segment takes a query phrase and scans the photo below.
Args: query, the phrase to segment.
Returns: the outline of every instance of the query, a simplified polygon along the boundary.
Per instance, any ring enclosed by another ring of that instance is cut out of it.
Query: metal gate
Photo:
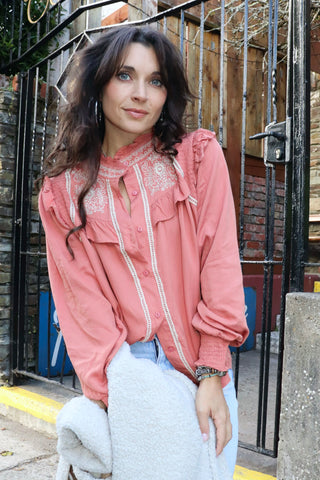
[[[192,0],[163,11],[159,2],[159,14],[136,21],[138,25],[149,24],[165,32],[180,49],[183,56],[193,92],[198,98],[188,109],[186,118],[189,128],[202,127],[216,131],[228,163],[239,222],[239,247],[247,292],[255,295],[252,318],[251,335],[252,342],[233,354],[240,409],[246,407],[246,399],[256,393],[256,402],[252,416],[256,418],[255,436],[248,438],[240,432],[240,446],[272,456],[277,456],[280,406],[285,300],[287,291],[302,291],[307,258],[309,175],[309,43],[310,9],[309,0],[263,0],[251,2],[247,0]],[[44,237],[36,206],[37,194],[32,184],[40,172],[48,142],[54,138],[59,120],[58,109],[64,98],[66,69],[73,53],[110,26],[100,26],[101,10],[118,2],[113,0],[76,2],[77,8],[69,12],[70,1],[38,2],[14,0],[7,3],[7,28],[18,41],[19,48],[11,51],[9,64],[1,67],[4,72],[20,71],[14,219],[11,376],[12,383],[21,375],[61,382],[69,388],[78,388],[77,380],[68,361],[56,318],[47,275]],[[257,377],[256,385],[250,389],[241,379],[248,357],[254,362],[250,376]],[[278,352],[272,354],[271,347],[276,315],[278,319]],[[260,333],[260,351],[254,350],[254,335]],[[121,2],[132,10],[137,2]],[[17,15],[20,19],[20,30],[15,30]],[[27,8],[29,20],[23,20]],[[270,384],[274,391],[271,399]]]

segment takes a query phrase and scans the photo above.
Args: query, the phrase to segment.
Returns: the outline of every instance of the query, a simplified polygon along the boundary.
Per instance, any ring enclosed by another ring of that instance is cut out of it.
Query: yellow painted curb
[[[35,417],[50,423],[55,424],[57,415],[63,406],[63,403],[52,400],[40,395],[18,387],[0,387],[0,402],[6,405],[28,413]]]
[[[274,480],[277,478],[272,476],[258,472],[246,469],[246,468],[239,466],[236,465],[235,470],[234,477],[233,475],[233,480]]]

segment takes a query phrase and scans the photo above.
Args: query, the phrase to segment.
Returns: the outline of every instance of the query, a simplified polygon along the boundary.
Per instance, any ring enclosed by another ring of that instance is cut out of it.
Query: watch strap
[[[227,371],[221,371],[210,367],[202,366],[197,367],[197,368],[195,373],[198,380],[199,381],[200,381],[204,378],[208,378],[214,376],[224,377],[227,373]]]

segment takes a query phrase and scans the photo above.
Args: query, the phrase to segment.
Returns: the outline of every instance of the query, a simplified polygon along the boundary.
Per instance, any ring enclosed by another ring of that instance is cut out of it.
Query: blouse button
[[[128,166],[130,164],[128,163],[130,162],[126,161],[124,162],[123,162],[125,166]]]
[[[138,192],[139,191],[134,190],[132,193],[133,196],[137,196]]]
[[[156,318],[160,318],[161,314],[160,312],[155,312],[155,316]]]
[[[175,349],[173,346],[169,346],[168,349],[169,352],[173,352]]]
[[[146,278],[149,274],[149,271],[147,270],[146,269],[143,273],[145,277],[146,275]]]
[[[139,227],[138,225],[137,230],[140,234],[143,230],[144,229],[140,226]]]

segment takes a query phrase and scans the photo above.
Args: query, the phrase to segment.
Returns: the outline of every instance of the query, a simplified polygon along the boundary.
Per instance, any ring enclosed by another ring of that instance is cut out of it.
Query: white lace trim
[[[198,203],[197,199],[196,199],[190,195],[188,197],[189,202],[196,206],[198,205]]]
[[[70,169],[69,169],[65,171],[66,187],[67,192],[68,192],[70,203],[70,208],[69,210],[70,218],[73,224],[75,224],[75,206],[72,198],[71,189],[71,173]]]
[[[184,172],[182,168],[179,163],[175,157],[171,157],[173,161],[173,164],[175,168],[179,173],[183,178],[184,176]]]
[[[151,333],[151,319],[149,310],[144,295],[139,278],[136,271],[134,266],[130,257],[125,249],[124,242],[122,237],[120,228],[119,224],[117,220],[112,191],[110,182],[107,178],[106,182],[107,186],[107,190],[109,202],[110,212],[114,228],[118,237],[119,244],[121,252],[126,262],[130,272],[133,278],[144,313],[146,320],[147,326],[146,331],[146,335],[143,341],[148,341],[150,337]]]
[[[145,188],[140,170],[137,164],[134,168],[140,187],[143,201],[145,217],[147,228],[152,267],[160,297],[163,310],[172,336],[180,358],[188,371],[195,377],[195,373],[187,361],[184,355],[169,309],[161,277],[158,270],[154,239],[152,225],[147,193]]]

